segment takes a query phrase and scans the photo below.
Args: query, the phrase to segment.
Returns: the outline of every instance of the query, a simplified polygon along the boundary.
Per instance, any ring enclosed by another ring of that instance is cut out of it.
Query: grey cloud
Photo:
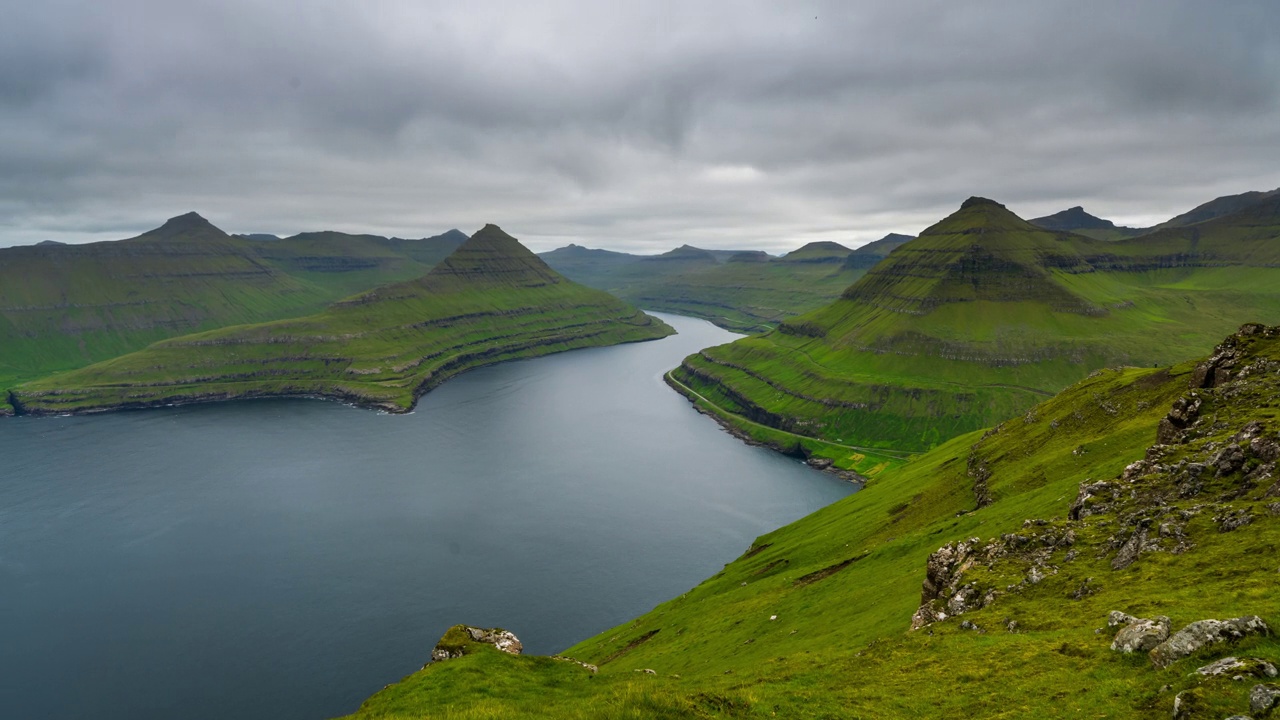
[[[1079,204],[1120,221],[1160,220],[1217,194],[1280,186],[1280,36],[1280,6],[1268,1],[1001,2],[615,3],[308,3],[243,0],[182,2],[34,2],[0,30],[0,245],[45,239],[88,240],[143,230],[174,214],[195,208],[231,231],[291,232],[322,227],[413,235],[496,222],[539,248],[566,242],[655,252],[679,243],[782,250],[816,238],[860,243],[890,231],[917,232],[973,194],[992,195],[1028,217]]]

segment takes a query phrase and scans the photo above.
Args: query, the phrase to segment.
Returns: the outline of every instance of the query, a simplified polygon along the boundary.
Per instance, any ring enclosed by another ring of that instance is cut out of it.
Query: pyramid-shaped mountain
[[[1076,273],[1092,270],[1087,257],[1094,253],[1093,241],[1076,235],[1046,231],[1023,220],[997,202],[978,197],[968,199],[957,212],[922,232],[918,238],[902,245],[844,293],[847,299],[903,313],[924,314],[943,304],[970,301],[1019,302],[1028,301],[1044,303],[1057,310],[1089,314],[1104,311],[1060,284],[1054,277],[1055,270]]]
[[[421,280],[423,287],[439,289],[468,287],[476,284],[497,285],[512,287],[533,287],[568,282],[566,278],[553,270],[541,259],[495,225],[489,224],[474,234]]]
[[[464,370],[508,359],[531,357],[570,349],[658,338],[674,332],[668,326],[607,294],[566,280],[496,226],[488,225],[456,249],[453,254],[422,278],[390,285],[338,302],[319,314],[288,320],[227,328],[157,343],[142,351],[22,386],[11,393],[19,413],[77,412],[254,397],[313,396],[340,399],[395,412],[409,411],[421,394]]]
[[[1114,229],[1118,227],[1112,222],[1090,214],[1084,210],[1082,206],[1075,206],[1051,215],[1031,219],[1029,223],[1045,229],[1073,231],[1083,229]]]
[[[182,242],[217,240],[231,240],[230,236],[194,211],[171,218],[158,228],[146,232],[132,239],[132,241],[159,241]]]

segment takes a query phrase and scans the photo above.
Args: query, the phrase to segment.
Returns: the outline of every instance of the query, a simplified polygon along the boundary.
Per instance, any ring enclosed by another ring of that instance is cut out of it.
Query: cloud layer
[[[228,231],[289,233],[324,228],[414,236],[496,222],[540,251],[569,242],[645,253],[682,244],[781,251],[818,238],[858,244],[892,231],[916,233],[974,194],[996,198],[1028,218],[1078,204],[1121,223],[1152,224],[1220,194],[1280,187],[1280,5],[1271,0],[1110,2],[856,2],[433,3],[395,0],[314,3],[240,0],[70,2],[47,1],[18,9],[0,29],[0,246],[52,239],[80,241],[128,236],[195,209]]]

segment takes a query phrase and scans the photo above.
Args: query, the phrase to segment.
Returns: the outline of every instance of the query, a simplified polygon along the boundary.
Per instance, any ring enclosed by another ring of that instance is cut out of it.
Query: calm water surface
[[[532,653],[552,653],[638,614],[696,584],[745,550],[753,538],[848,494],[854,488],[785,457],[737,442],[663,384],[660,376],[688,353],[735,337],[702,321],[663,315],[681,334],[661,341],[575,352],[473,371],[428,394],[412,416],[390,416],[320,401],[259,401],[67,418],[11,419],[0,422],[0,716],[18,718],[189,718],[311,720],[352,712],[366,696],[422,666],[443,630],[456,622],[512,628]]]

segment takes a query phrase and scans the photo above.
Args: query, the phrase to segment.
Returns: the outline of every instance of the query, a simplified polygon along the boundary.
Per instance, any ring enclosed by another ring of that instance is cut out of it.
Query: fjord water
[[[0,421],[0,704],[14,718],[325,718],[353,711],[365,697],[422,666],[443,630],[457,622],[511,628],[533,653],[552,653],[638,614],[696,584],[745,550],[753,538],[848,494],[854,487],[769,451],[748,446],[726,434],[662,383],[662,374],[691,352],[736,337],[703,321],[663,315],[680,333],[659,341],[580,351],[486,368],[458,377],[424,397],[414,415],[390,416],[322,401],[272,400],[75,417]]]

